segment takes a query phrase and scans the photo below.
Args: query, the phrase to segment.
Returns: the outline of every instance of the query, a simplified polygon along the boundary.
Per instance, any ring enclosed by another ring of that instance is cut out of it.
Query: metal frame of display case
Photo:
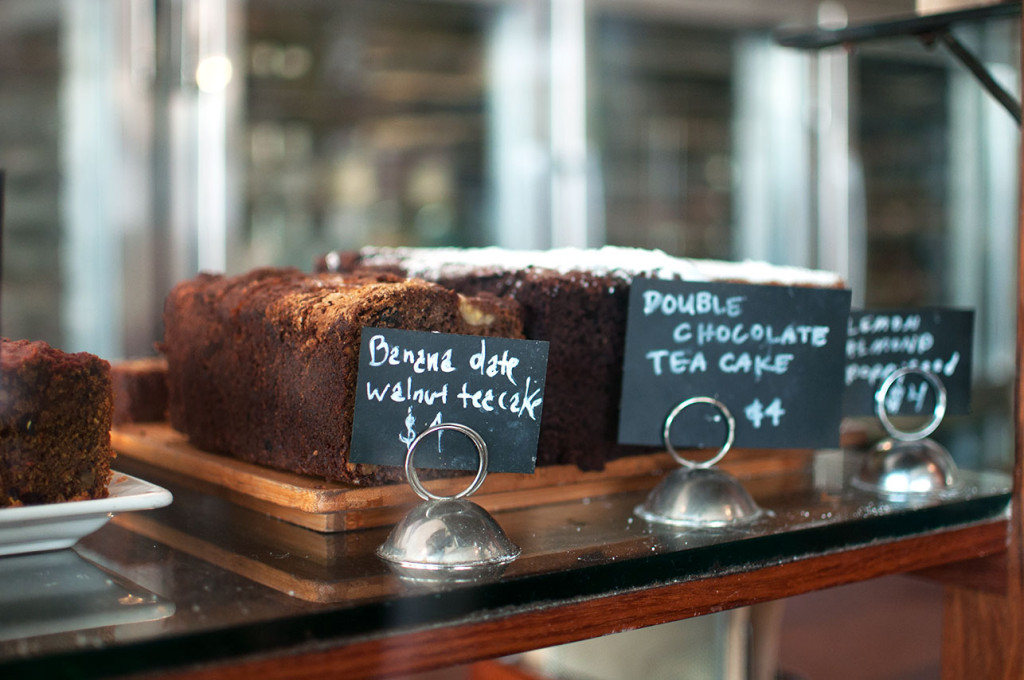
[[[1024,676],[1024,647],[1021,643],[1021,632],[1024,628],[1024,481],[1024,315],[1024,214],[1023,210],[1018,220],[1017,249],[1017,336],[1013,418],[1014,428],[1013,502],[1007,528],[1007,549],[985,560],[948,565],[940,571],[945,587],[945,609],[942,651],[943,678],[1018,678]],[[858,43],[899,36],[916,36],[927,46],[939,42],[974,75],[979,84],[1021,125],[1021,102],[1004,89],[967,47],[953,36],[951,28],[960,24],[992,18],[1020,16],[1021,2],[1009,1],[961,10],[830,30],[822,29],[809,32],[779,32],[776,37],[780,44],[801,49],[818,49],[841,46],[853,49]],[[1024,185],[1019,195],[1024,196]]]
[[[1021,4],[1018,0],[955,11],[854,26],[831,30],[824,28],[811,32],[782,31],[775,36],[780,45],[801,49],[820,49],[839,46],[851,47],[860,43],[893,37],[912,36],[919,38],[925,45],[941,44],[976,77],[979,83],[1007,110],[1017,123],[1021,123],[1021,103],[997,81],[973,52],[952,34],[952,28],[957,25],[994,18],[1015,16],[1020,14]]]

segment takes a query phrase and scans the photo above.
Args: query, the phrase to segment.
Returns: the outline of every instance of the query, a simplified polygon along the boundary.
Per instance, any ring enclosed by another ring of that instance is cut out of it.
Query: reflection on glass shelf
[[[1009,505],[1010,476],[994,472],[963,471],[963,484],[941,498],[886,499],[853,487],[852,480],[861,464],[861,452],[833,450],[814,453],[798,469],[741,478],[742,483],[766,512],[754,522],[735,527],[691,529],[651,524],[633,514],[649,489],[498,511],[493,514],[510,539],[522,548],[521,556],[509,565],[499,580],[411,585],[392,575],[375,550],[386,541],[390,526],[333,533],[320,533],[254,512],[210,495],[205,484],[175,475],[176,507],[121,517],[123,527],[299,600],[350,607],[374,606],[431,592],[481,591],[480,597],[517,600],[521,587],[532,596],[579,587],[582,570],[592,573],[586,587],[606,587],[605,578],[619,588],[651,583],[662,578],[700,578],[730,570],[791,560],[795,556],[854,548],[868,535],[872,541],[893,540],[953,526],[999,519]],[[229,517],[236,530],[226,531],[221,524],[196,521],[194,515],[174,510],[185,506],[223,519]],[[170,474],[134,462],[153,478]],[[658,482],[658,475],[648,475],[650,488]]]
[[[0,642],[116,625],[159,620],[171,616],[175,610],[174,604],[139,586],[115,581],[114,577],[89,562],[71,549],[51,552],[11,556],[0,558]]]

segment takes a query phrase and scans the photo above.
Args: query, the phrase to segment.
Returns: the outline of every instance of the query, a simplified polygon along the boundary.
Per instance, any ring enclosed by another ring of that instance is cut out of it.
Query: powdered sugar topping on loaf
[[[483,269],[501,272],[534,269],[550,270],[565,275],[575,271],[615,277],[627,282],[637,277],[694,281],[741,281],[760,284],[803,285],[827,287],[842,285],[842,279],[833,272],[748,260],[735,262],[672,257],[660,250],[606,246],[595,249],[561,248],[546,250],[512,250],[495,247],[475,248],[388,248],[366,247],[359,251],[361,260],[368,265],[397,267],[411,276],[432,280],[476,272]],[[336,269],[340,260],[337,253],[330,253],[325,257],[328,269]]]

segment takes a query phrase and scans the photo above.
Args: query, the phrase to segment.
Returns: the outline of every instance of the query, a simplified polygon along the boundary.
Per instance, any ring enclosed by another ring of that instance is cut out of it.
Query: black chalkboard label
[[[663,426],[674,406],[691,397],[713,397],[728,407],[736,421],[736,446],[768,448],[837,446],[840,429],[846,323],[850,307],[850,291],[841,289],[649,280],[636,280],[631,287],[624,364],[619,430],[619,443],[663,446]],[[709,414],[710,407],[700,407],[706,411],[686,409],[673,423],[671,440],[674,446],[717,448],[724,442],[725,429],[717,413]]]
[[[489,471],[530,473],[534,470],[543,401],[548,349],[548,342],[388,329],[364,328],[362,332],[350,458],[351,462],[403,466],[409,443],[420,433],[438,423],[458,423],[476,430],[488,445]],[[447,430],[427,438],[416,450],[414,463],[417,468],[477,470],[479,460],[476,448],[464,434]]]
[[[964,414],[970,412],[974,311],[965,309],[921,308],[921,309],[853,311],[847,327],[845,391],[843,413],[849,416],[873,415],[875,411],[875,394],[890,373],[902,367],[922,368],[929,371],[940,380],[947,393],[947,413]],[[935,401],[934,388],[922,377],[911,373],[899,379],[898,385],[890,389],[887,400],[891,415],[931,415]]]

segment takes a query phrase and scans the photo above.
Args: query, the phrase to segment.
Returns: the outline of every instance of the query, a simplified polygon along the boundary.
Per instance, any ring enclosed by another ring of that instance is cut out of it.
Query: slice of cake
[[[234,276],[204,274],[178,284],[167,297],[164,313],[165,336],[160,348],[168,363],[170,423],[201,449],[229,454],[251,462],[355,484],[370,484],[402,480],[401,469],[348,463],[361,331],[364,326],[522,338],[522,324],[518,304],[490,296],[468,298],[434,284],[416,280],[398,280],[389,275],[345,276],[334,274],[306,274],[294,269],[265,268]]]
[[[0,507],[106,497],[111,473],[110,465],[113,455],[110,440],[112,401],[110,366],[108,362],[88,353],[65,353],[41,341],[12,341],[5,339],[0,342]]]
[[[584,469],[601,469],[606,461],[629,454],[652,450],[616,444],[627,309],[631,282],[639,277],[667,279],[826,287],[842,287],[840,276],[829,272],[751,262],[727,262],[669,257],[663,252],[629,248],[607,247],[599,249],[557,249],[546,251],[513,251],[497,248],[462,249],[372,248],[327,254],[318,261],[318,270],[387,273],[430,280],[469,296],[486,292],[517,301],[523,306],[526,338],[549,341],[549,357],[537,465],[573,463]]]
[[[115,426],[130,423],[150,422],[167,420],[168,399],[167,394],[167,363],[165,357],[142,357],[115,362],[111,366],[111,374],[113,389],[113,422]]]

